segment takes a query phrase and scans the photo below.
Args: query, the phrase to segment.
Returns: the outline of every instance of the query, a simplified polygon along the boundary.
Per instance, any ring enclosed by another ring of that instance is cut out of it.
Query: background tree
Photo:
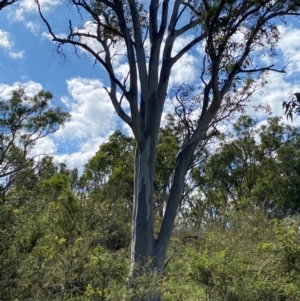
[[[18,280],[18,269],[20,264],[33,249],[39,237],[38,223],[34,223],[36,217],[40,209],[32,205],[30,201],[36,196],[37,190],[37,184],[40,179],[53,172],[53,166],[51,157],[38,158],[30,156],[30,152],[38,140],[54,132],[69,119],[69,114],[56,107],[51,107],[52,96],[50,92],[41,91],[32,96],[26,95],[24,89],[19,89],[14,91],[9,99],[5,100],[0,100],[0,180],[0,230],[1,234],[0,251],[0,299],[7,300],[11,297],[11,293]],[[30,216],[26,215],[26,211]]]
[[[74,24],[70,17],[68,23],[69,31],[64,38],[57,34],[42,13],[38,0],[35,0],[42,18],[53,40],[58,46],[57,50],[61,53],[63,45],[68,44],[82,48],[105,68],[111,84],[106,90],[118,115],[132,130],[136,142],[134,188],[134,198],[132,228],[131,275],[133,279],[143,273],[150,257],[150,273],[164,270],[167,249],[178,210],[186,174],[195,151],[226,98],[235,102],[232,92],[248,87],[245,92],[249,97],[254,83],[260,78],[261,74],[267,71],[285,72],[283,69],[276,70],[273,65],[257,67],[255,62],[258,46],[263,53],[274,55],[279,36],[279,32],[276,26],[279,20],[290,15],[299,15],[299,2],[294,0],[286,1],[205,1],[183,2],[179,0],[160,2],[156,0],[149,1],[148,10],[143,4],[133,0],[123,1],[118,0],[106,1],[69,1],[82,16],[87,15],[89,19],[83,28]],[[205,52],[199,65],[201,82],[197,94],[202,95],[199,107],[197,122],[188,140],[181,145],[176,157],[173,181],[158,236],[154,237],[154,184],[155,162],[161,121],[172,69],[182,56],[203,42]],[[121,78],[114,72],[114,58],[122,47],[126,50],[124,60],[128,63],[129,71],[127,78]],[[193,37],[175,54],[172,48],[178,39],[189,34]],[[160,300],[153,292],[143,297],[147,300]],[[129,103],[129,114],[121,104],[125,102]],[[235,39],[237,32],[240,36],[239,41]],[[98,49],[93,48],[96,42]]]
[[[58,107],[51,108],[52,94],[49,92],[41,91],[32,96],[26,95],[24,89],[14,90],[9,100],[0,100],[0,191],[3,202],[5,194],[12,184],[16,179],[15,175],[18,171],[18,178],[23,174],[23,180],[26,180],[26,172],[31,169],[35,168],[35,162],[34,157],[30,157],[30,153],[38,140],[58,130],[61,125],[69,119],[69,114],[64,112]]]
[[[257,207],[270,218],[282,218],[299,212],[298,189],[299,174],[298,170],[299,162],[298,146],[299,142],[299,129],[282,124],[278,117],[269,118],[267,123],[259,127],[250,116],[242,116],[234,125],[234,130],[231,137],[226,137],[220,145],[218,151],[210,157],[206,163],[193,169],[191,173],[199,194],[195,202],[190,202],[190,207],[196,209],[194,213],[209,218],[223,219],[227,212],[233,208],[241,210],[251,207]]]
[[[98,152],[88,162],[85,166],[84,171],[79,182],[80,190],[87,199],[87,203],[90,207],[90,215],[87,220],[89,230],[98,232],[101,228],[104,235],[95,238],[94,244],[100,244],[108,249],[116,251],[121,248],[127,248],[130,244],[130,233],[131,215],[133,203],[133,186],[134,142],[133,138],[127,137],[119,131],[115,131],[110,137],[108,142],[101,145]]]

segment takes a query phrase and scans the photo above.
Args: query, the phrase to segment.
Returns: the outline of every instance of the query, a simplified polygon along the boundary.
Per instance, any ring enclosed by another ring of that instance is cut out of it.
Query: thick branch
[[[168,12],[169,4],[169,0],[164,0],[162,4],[162,10],[161,23],[159,31],[159,36],[163,37],[164,34],[167,26],[168,18]]]
[[[147,78],[148,80],[147,68],[146,57],[144,48],[144,44],[140,20],[140,15],[137,9],[137,4],[135,0],[128,0],[129,5],[131,14],[134,32],[135,44],[135,48],[139,73],[139,77],[141,88],[141,90],[142,96],[145,102],[148,98],[148,83]]]
[[[178,15],[179,9],[181,2],[181,0],[175,0],[173,6],[173,8],[168,28],[169,34],[174,32],[175,27],[178,20]]]
[[[159,32],[152,32],[151,46],[150,51],[149,66],[149,70],[148,74],[152,76],[148,80],[148,84],[149,100],[147,104],[147,109],[145,118],[147,131],[153,131],[154,136],[158,136],[159,127],[160,123],[160,117],[162,113],[163,107],[158,100],[160,96],[159,80],[158,76],[160,64],[159,63],[161,47],[164,35],[167,27],[168,5],[169,0],[164,0],[162,10],[162,18],[160,27]],[[150,18],[150,23],[152,21]]]
[[[197,19],[181,27],[180,29],[174,30],[174,35],[175,33],[176,37],[178,37],[183,34],[187,32],[189,30],[195,28],[198,24],[199,26],[200,19],[201,18]]]
[[[157,0],[151,0],[149,8],[149,31],[150,41],[151,45],[153,43],[153,39],[156,35],[158,32],[157,15],[158,11],[159,1]]]
[[[202,4],[203,3],[206,10],[207,12],[210,8],[210,7],[207,0],[202,0]]]
[[[140,118],[138,104],[138,86],[137,81],[138,77],[136,65],[134,46],[128,29],[126,23],[123,9],[123,5],[121,1],[115,0],[116,9],[116,13],[118,17],[119,21],[119,26],[122,32],[126,46],[128,58],[130,74],[130,89],[128,94],[126,94],[130,100],[129,101],[130,105],[132,122],[132,126],[135,130],[134,133],[135,137],[139,142],[141,135],[140,122]]]
[[[195,150],[212,120],[216,116],[217,112],[221,105],[222,97],[218,87],[218,74],[213,74],[211,80],[211,87],[213,91],[213,99],[209,108],[199,121],[197,127],[192,136],[181,148],[176,159],[176,165],[173,183],[169,196],[165,213],[158,238],[156,244],[155,252],[164,258],[167,250],[167,246],[170,239],[174,222],[176,217],[180,202],[181,195],[186,174],[193,155]]]
[[[190,50],[196,45],[200,42],[205,39],[206,35],[206,33],[203,33],[203,34],[199,36],[193,40],[189,43],[176,54],[172,59],[172,65],[173,65],[186,53]]]
[[[159,77],[158,88],[158,98],[159,112],[162,112],[166,96],[172,65],[171,62],[171,57],[173,46],[175,41],[174,28],[176,24],[178,15],[179,8],[182,0],[175,0],[173,5],[173,9],[171,15],[168,27],[168,35],[166,39],[163,51],[162,64],[160,73]]]

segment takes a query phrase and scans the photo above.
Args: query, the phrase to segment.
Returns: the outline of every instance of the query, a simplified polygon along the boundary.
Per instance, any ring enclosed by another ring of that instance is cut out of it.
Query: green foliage
[[[164,285],[164,300],[199,300],[203,301],[214,300],[243,301],[270,300],[298,300],[300,296],[299,284],[300,276],[298,269],[300,262],[296,254],[299,254],[299,219],[292,220],[288,218],[281,221],[267,219],[261,211],[255,210],[254,212],[234,211],[227,215],[226,219],[217,223],[213,220],[207,221],[205,226],[200,231],[196,228],[190,228],[189,233],[183,232],[177,232],[171,246],[172,257],[167,267]],[[177,248],[172,248],[173,243]]]
[[[290,118],[292,122],[294,114],[299,115],[300,113],[300,93],[295,93],[289,101],[284,101],[282,104],[282,106],[285,111],[286,118],[288,119]]]
[[[58,130],[59,126],[63,124],[70,118],[69,114],[64,112],[58,107],[51,107],[52,93],[45,91],[41,91],[32,96],[26,95],[24,89],[20,89],[13,91],[10,98],[6,100],[0,100],[0,185],[0,195],[3,199],[12,182],[16,180],[14,176],[17,172],[20,178],[22,174],[22,180],[26,181],[28,172],[35,168],[35,162],[29,157],[30,152],[38,140]]]
[[[9,99],[0,101],[0,231],[1,235],[0,246],[0,300],[10,300],[18,296],[18,287],[20,280],[20,271],[22,264],[33,251],[42,235],[42,228],[38,219],[43,207],[43,203],[33,202],[39,190],[38,182],[52,175],[55,170],[50,157],[44,157],[40,160],[30,157],[30,152],[38,139],[56,131],[60,126],[69,119],[69,115],[58,108],[51,107],[52,94],[43,90],[32,96],[27,96],[22,88],[13,92]]]
[[[254,204],[260,208],[271,217],[282,217],[288,214],[299,212],[298,192],[299,170],[299,129],[281,124],[279,118],[273,118],[269,119],[267,124],[256,128],[255,123],[251,118],[244,116],[234,125],[234,132],[230,142],[221,143],[220,151],[213,155],[207,163],[199,168],[194,168],[192,172],[193,178],[199,186],[200,191],[205,194],[204,210],[213,212],[213,214],[222,216],[229,209],[233,207],[242,209]],[[200,206],[199,202],[196,206]]]
[[[299,200],[299,129],[281,124],[279,118],[270,118],[267,123],[260,126],[249,116],[243,116],[234,125],[234,135],[227,137],[217,136],[220,141],[220,149],[206,162],[195,156],[196,164],[192,165],[181,208],[169,249],[165,272],[161,274],[152,271],[150,262],[142,268],[147,269],[127,285],[130,265],[130,243],[133,178],[134,143],[132,138],[127,137],[118,131],[112,134],[108,142],[103,144],[93,158],[87,163],[80,177],[76,169],[71,171],[64,165],[54,166],[51,157],[46,157],[33,167],[16,172],[14,182],[1,205],[0,300],[140,300],[146,296],[157,294],[163,296],[163,300],[213,301],[295,301],[300,299]],[[175,164],[172,159],[178,150],[181,129],[171,120],[161,132],[158,143],[156,166],[155,189],[156,202],[155,219],[158,225],[161,220]],[[28,174],[25,183],[22,173]]]
[[[9,300],[16,298],[20,300],[120,300],[124,290],[126,277],[128,273],[128,261],[126,257],[127,250],[123,249],[116,253],[116,245],[106,244],[113,241],[113,233],[107,230],[106,222],[115,223],[112,215],[92,229],[90,219],[97,213],[96,204],[79,198],[71,188],[71,179],[67,176],[74,174],[66,170],[62,173],[55,172],[47,178],[40,179],[36,184],[35,194],[30,197],[27,204],[14,211],[17,216],[14,221],[17,231],[11,239],[8,254],[11,258],[20,260],[15,270],[15,281],[8,286],[7,282],[0,282],[2,295],[0,299]],[[96,217],[100,220],[104,218],[108,211],[104,210]],[[26,188],[23,187],[22,193],[27,194]],[[13,277],[7,275],[7,281]]]

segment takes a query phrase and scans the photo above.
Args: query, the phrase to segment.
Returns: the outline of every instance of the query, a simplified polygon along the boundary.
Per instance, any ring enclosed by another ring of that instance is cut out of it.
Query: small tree
[[[58,107],[51,106],[52,96],[51,92],[41,91],[32,96],[26,95],[25,90],[21,88],[12,92],[9,99],[0,99],[0,231],[1,235],[0,244],[0,300],[13,300],[17,295],[16,284],[18,280],[18,270],[21,263],[34,248],[39,238],[39,232],[35,217],[39,214],[37,194],[37,182],[53,172],[54,167],[50,157],[43,156],[42,160],[29,155],[38,140],[58,130],[69,118],[69,114],[63,111]]]
[[[25,90],[21,88],[12,92],[11,97],[7,100],[4,99],[0,100],[0,197],[2,202],[8,189],[18,177],[26,180],[27,174],[31,173],[35,169],[37,165],[30,153],[38,140],[48,135],[57,131],[61,125],[65,123],[70,117],[69,113],[64,112],[58,107],[51,108],[50,104],[53,98],[52,93],[45,91],[41,91],[32,96],[26,95]]]
[[[132,223],[131,274],[133,278],[144,272],[150,258],[152,271],[163,272],[167,249],[180,202],[183,186],[194,152],[217,115],[220,108],[226,103],[234,104],[241,98],[250,96],[257,81],[265,71],[285,71],[282,69],[278,70],[271,66],[256,67],[256,56],[264,53],[273,56],[279,37],[279,32],[275,23],[290,15],[299,15],[300,4],[298,0],[259,0],[193,0],[189,1],[175,0],[151,0],[147,2],[148,8],[140,2],[133,0],[70,0],[69,4],[75,7],[82,18],[88,15],[88,20],[83,27],[74,25],[71,16],[68,25],[69,31],[64,37],[56,33],[41,11],[40,0],[36,0],[40,15],[57,47],[58,52],[62,54],[62,46],[66,44],[81,48],[103,66],[109,76],[110,86],[106,90],[119,117],[131,128],[136,142],[133,217]],[[200,95],[197,104],[199,114],[195,126],[191,127],[189,139],[182,144],[177,155],[173,180],[158,237],[154,237],[153,222],[154,170],[159,131],[172,69],[182,57],[200,45],[204,46],[201,56],[201,64],[197,65],[201,83],[194,93]],[[124,78],[118,76],[114,69],[114,59],[123,51],[129,70],[128,75]],[[175,52],[173,47],[179,39],[189,36],[182,48]],[[148,295],[145,300],[158,300],[161,298]],[[128,114],[121,101],[129,103]]]

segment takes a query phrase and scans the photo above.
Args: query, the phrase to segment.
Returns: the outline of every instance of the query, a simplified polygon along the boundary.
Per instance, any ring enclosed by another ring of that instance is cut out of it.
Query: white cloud
[[[71,121],[61,128],[55,133],[39,140],[31,152],[29,156],[50,155],[54,155],[55,163],[63,162],[67,164],[69,168],[73,168],[77,167],[81,170],[83,166],[97,151],[102,143],[108,140],[109,135],[113,132],[116,127],[116,122],[117,118],[110,100],[102,84],[99,80],[82,78],[73,78],[67,81],[68,90],[70,95],[61,97],[61,101],[66,105],[72,116]],[[42,89],[42,85],[33,81],[23,82],[16,82],[11,86],[4,84],[0,84],[0,97],[7,100],[11,95],[12,91],[21,87],[25,89],[26,94],[31,96]]]
[[[42,90],[42,85],[39,83],[32,81],[28,81],[26,82],[16,82],[9,86],[9,85],[4,84],[0,84],[0,98],[6,100],[10,98],[13,90],[19,89],[20,87],[24,88],[25,92],[28,96],[32,96],[41,90]],[[40,139],[38,139],[33,149],[30,150],[29,155],[31,157],[35,157],[37,161],[41,156],[48,155],[53,155],[56,151],[56,146],[54,141],[52,137],[48,136],[47,136]]]
[[[279,26],[279,29],[281,37],[279,43],[278,42],[279,51],[281,51],[284,59],[284,63],[290,63],[287,68],[287,75],[291,75],[297,72],[300,72],[300,42],[299,44],[300,38],[300,29],[284,26]]]
[[[15,52],[11,51],[10,50],[9,55],[13,58],[22,58],[24,53],[24,51]]]
[[[49,40],[50,41],[54,40],[53,39],[53,38],[51,34],[47,32],[44,32],[41,34],[42,38]],[[62,39],[67,37],[67,34],[66,34],[60,33],[62,34],[56,34],[56,38],[57,37]]]
[[[127,81],[127,85],[129,84],[130,80],[129,71],[129,67],[128,63],[121,63],[120,65],[115,68],[114,69],[115,74],[121,78],[123,79],[128,78]]]
[[[120,41],[108,42],[110,51],[111,60],[114,68],[118,66],[123,60],[127,56],[125,44],[122,39]],[[105,53],[103,48],[100,42],[96,38],[80,36],[80,42],[87,45],[89,47],[103,59],[105,59]],[[97,25],[91,21],[86,21],[82,28],[76,27],[72,30],[74,32],[90,34],[90,35],[97,36]],[[80,47],[80,51],[81,51],[89,56],[91,55],[84,49]],[[95,58],[91,56],[94,61]],[[102,21],[105,23],[105,20]]]
[[[72,116],[71,121],[64,126],[60,128],[58,132],[38,140],[35,146],[28,155],[38,157],[41,155],[54,155],[54,161],[58,163],[63,162],[67,164],[69,168],[73,168],[77,167],[81,170],[87,162],[97,151],[102,143],[108,140],[109,135],[112,133],[116,126],[116,116],[112,105],[106,91],[102,88],[102,84],[99,80],[80,78],[74,78],[67,81],[68,88],[70,95],[62,97],[61,100],[68,108]],[[10,98],[12,91],[21,87],[25,89],[26,94],[32,96],[43,88],[41,84],[33,81],[23,82],[16,82],[11,86],[4,84],[0,84],[0,98],[5,99]]]
[[[296,92],[299,92],[300,82],[299,76],[300,70],[300,46],[299,42],[300,38],[300,29],[288,26],[278,26],[281,38],[278,43],[278,49],[277,47],[278,56],[273,58],[265,57],[261,60],[267,65],[276,64],[280,70],[285,64],[290,63],[287,67],[286,73],[269,72],[268,83],[263,89],[254,94],[253,99],[260,100],[270,105],[272,112],[272,116],[278,116],[282,117],[284,122],[292,124],[294,126],[298,126],[300,123],[300,117],[295,117],[293,123],[285,118],[282,106],[283,101],[289,101],[291,96]],[[267,116],[262,112],[259,111],[254,114],[260,119]]]
[[[25,23],[26,26],[30,32],[36,35],[38,34],[40,27],[38,23],[35,23],[31,21],[29,21]]]
[[[29,96],[32,96],[41,90],[42,90],[42,85],[39,83],[33,81],[29,81],[27,82],[16,82],[14,83],[10,86],[6,84],[0,84],[0,97],[4,99],[9,99],[11,96],[12,91],[17,89],[21,88],[21,87],[25,89],[25,93]]]
[[[180,84],[185,83],[183,82],[193,83],[196,78],[197,73],[196,72],[195,67],[196,63],[196,59],[191,55],[190,54],[186,54],[173,66],[169,82],[169,87],[172,87],[173,85]]]
[[[117,118],[107,92],[103,89],[103,85],[99,80],[95,79],[79,78],[80,77],[67,80],[68,91],[70,95],[62,97],[61,100],[67,107],[71,115],[71,121],[67,123],[64,127],[60,128],[58,132],[53,135],[57,144],[57,153],[55,157],[55,162],[63,162],[70,168],[77,168],[81,171],[84,165],[98,151],[99,147],[103,142],[107,141],[110,134],[115,130]]]
[[[70,98],[68,96],[64,96],[62,97],[61,98],[61,102],[68,108],[70,108],[72,103],[71,102]]]
[[[293,123],[291,120],[287,120],[284,114],[285,112],[282,106],[283,101],[289,101],[291,96],[295,91],[299,91],[299,84],[295,83],[288,82],[286,74],[279,73],[275,72],[270,72],[268,78],[268,82],[264,88],[260,89],[253,94],[252,98],[248,100],[248,105],[255,105],[260,104],[265,105],[269,105],[271,110],[271,115],[267,114],[262,108],[254,110],[253,107],[248,108],[244,114],[249,115],[256,119],[260,120],[258,125],[265,123],[267,118],[275,116],[281,117],[283,122],[289,124],[293,126],[300,126],[300,117],[295,117]],[[234,121],[231,120],[228,124],[230,128]]]
[[[56,145],[54,141],[51,137],[47,136],[40,139],[38,139],[33,149],[30,151],[29,156],[34,157],[38,157],[46,155],[53,155],[55,154],[57,150]]]
[[[0,47],[6,49],[11,49],[13,45],[13,43],[9,38],[9,33],[4,31],[1,31]]]
[[[109,131],[115,128],[116,118],[117,118],[107,92],[103,89],[103,85],[98,79],[74,78],[67,81],[68,89],[72,100],[65,97],[62,98],[63,103],[68,105],[72,117],[70,122],[64,127],[59,130],[56,135],[61,139],[72,140],[80,139],[83,140],[98,137],[105,137]]]
[[[13,58],[22,58],[24,53],[24,51],[19,51],[17,52],[13,50],[14,48],[14,43],[11,39],[11,37],[9,33],[5,31],[1,30],[0,33],[0,48],[4,49],[8,54],[10,56]]]
[[[86,142],[82,143],[79,150],[70,154],[64,153],[59,154],[59,153],[54,157],[54,161],[57,163],[64,163],[71,169],[75,168],[79,169],[80,173],[82,171],[84,166],[88,161],[91,157],[92,158],[99,149],[99,146],[103,143],[108,140],[108,138],[111,133],[111,132],[105,137],[94,137],[85,141]]]
[[[25,15],[29,13],[32,13],[37,12],[37,5],[34,0],[22,0],[18,2],[18,4],[17,9],[11,10],[10,15],[13,19],[17,21],[21,21],[25,20]],[[40,5],[43,12],[46,12],[61,4],[61,1],[57,0],[39,0]]]

